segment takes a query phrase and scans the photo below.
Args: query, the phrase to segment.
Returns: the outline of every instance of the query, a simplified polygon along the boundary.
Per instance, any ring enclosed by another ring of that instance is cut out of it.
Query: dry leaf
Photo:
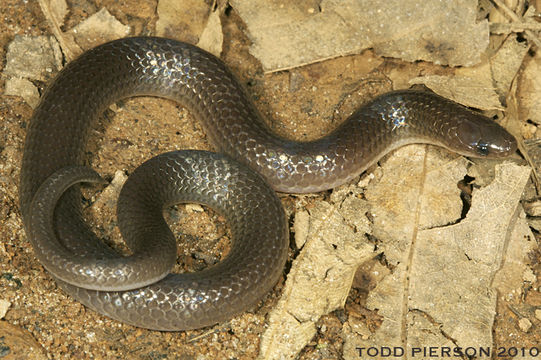
[[[209,5],[204,0],[186,0],[182,1],[174,0],[160,0],[157,7],[157,11],[159,18],[156,24],[156,35],[181,40],[193,44],[197,43],[200,36],[206,26],[210,11]]]
[[[507,103],[506,116],[501,123],[510,133],[514,135],[518,143],[518,149],[524,158],[531,167],[532,171],[532,178],[534,182],[536,194],[537,196],[541,191],[541,186],[539,165],[541,164],[538,160],[541,154],[535,140],[528,143],[523,140],[523,136],[528,135],[523,125],[528,123],[519,121],[519,116],[521,109],[517,94],[517,89],[519,81],[512,82],[512,88],[507,97],[506,102]]]
[[[358,53],[367,48],[373,47],[378,55],[401,58],[408,61],[425,60],[440,64],[472,66],[481,60],[480,56],[488,44],[488,25],[486,21],[476,22],[477,3],[459,0],[445,2],[434,0],[420,2],[415,0],[370,1],[342,0],[322,0],[318,6],[311,3],[279,3],[262,0],[235,0],[230,3],[240,15],[246,24],[253,43],[251,53],[260,60],[266,72],[277,71],[349,54]]]
[[[496,273],[493,285],[498,291],[501,297],[507,301],[514,303],[522,303],[522,293],[524,274],[532,270],[527,264],[528,255],[534,251],[537,247],[536,240],[527,222],[524,212],[521,209],[516,223],[509,238],[506,248],[505,256],[503,260],[503,265],[500,270]]]
[[[65,16],[67,15],[68,11],[67,4],[65,0],[50,0],[49,4],[51,12],[51,14],[54,18],[54,22],[60,25],[63,25]]]
[[[451,99],[461,104],[479,109],[490,110],[502,110],[504,109],[496,92],[488,63],[484,64],[471,71],[467,74],[460,75],[456,74],[452,77],[448,76],[430,75],[416,78],[411,80],[409,84],[423,84],[441,96]]]
[[[393,234],[400,237],[395,239],[393,247],[402,251],[385,251],[386,259],[396,265],[391,273],[370,292],[367,302],[367,308],[376,310],[383,319],[381,326],[367,339],[356,336],[349,326],[344,326],[344,358],[349,359],[359,359],[358,347],[400,346],[408,351],[415,347],[434,346],[440,349],[444,346],[478,347],[492,345],[492,328],[496,304],[496,294],[492,286],[492,279],[500,269],[506,257],[506,245],[517,215],[516,209],[530,173],[529,168],[508,163],[496,166],[495,179],[488,186],[474,191],[471,207],[466,217],[453,225],[442,227],[433,227],[421,220],[407,227],[401,225],[404,217],[407,222],[417,217],[412,213],[419,213],[418,219],[428,208],[424,194],[430,186],[428,179],[441,170],[427,165],[427,179],[404,179],[404,185],[394,190],[404,192],[405,205],[396,204],[401,209],[410,209],[405,213],[377,207],[374,203],[375,220],[373,233]],[[419,194],[419,203],[415,208],[409,203],[410,193]],[[403,234],[392,230],[395,226],[404,230]],[[449,186],[456,180],[447,175]],[[387,187],[383,181],[373,187]],[[394,173],[390,172],[383,177],[394,177]],[[454,202],[449,198],[451,207]],[[419,189],[419,182],[424,183]]]
[[[220,13],[218,10],[211,13],[208,19],[206,26],[202,32],[198,42],[197,46],[203,49],[208,51],[218,57],[220,56],[222,50],[223,40],[223,35],[221,22],[220,17]]]
[[[538,53],[525,63],[525,67],[520,77],[518,87],[518,100],[520,104],[520,118],[524,120],[529,119],[537,124],[541,124],[541,55]]]
[[[80,48],[69,34],[65,34],[61,29],[63,24],[62,5],[55,0],[38,0],[41,9],[49,24],[50,29],[56,38],[60,45],[67,60],[72,60],[83,51]]]
[[[456,70],[454,76],[429,75],[412,79],[409,84],[423,84],[437,93],[467,106],[485,110],[503,110],[502,104],[505,100],[512,82],[519,70],[529,47],[525,44],[518,41],[517,36],[509,36],[497,52],[491,59],[471,68],[461,68]]]
[[[536,10],[537,6],[529,6],[528,8],[522,17],[522,21],[515,21],[509,24],[509,18],[503,15],[499,9],[492,12],[490,19],[490,32],[494,34],[503,34],[518,33],[523,32],[527,30],[536,31],[541,31],[541,24],[536,20],[538,16]],[[495,22],[496,16],[492,15],[497,15],[499,21],[503,22]],[[523,10],[521,9],[517,12],[521,13]],[[524,6],[524,2],[520,5]]]
[[[3,74],[8,78],[5,91],[7,95],[15,95],[23,97],[31,107],[35,107],[39,102],[39,93],[37,89],[31,82],[32,80],[49,81],[62,67],[62,51],[68,59],[81,49],[76,45],[61,48],[55,37],[44,36],[30,37],[16,36],[14,40],[10,43],[6,57],[6,64]],[[129,34],[129,27],[123,25],[110,15],[106,9],[103,9],[72,29],[67,33],[57,33],[66,45],[73,40],[72,35],[83,48],[90,48],[109,40],[123,37]],[[40,4],[46,7],[44,13],[51,16],[51,22],[58,26],[56,15],[52,15],[55,8],[45,0],[41,0]]]
[[[504,104],[512,83],[514,79],[515,79],[527,53],[530,47],[527,43],[519,41],[515,35],[512,35],[507,38],[494,56],[490,58],[490,66],[492,71],[494,84],[498,95]]]
[[[122,24],[115,17],[110,14],[106,8],[104,8],[92,15],[69,31],[79,46],[84,49],[89,49],[105,42],[124,37],[130,34],[130,27]]]
[[[536,12],[536,8],[530,5],[526,8],[526,3],[521,1],[517,3],[519,6],[509,6],[509,1],[505,2],[501,0],[492,0],[490,1],[496,5],[495,11],[497,11],[504,15],[506,21],[511,21],[517,23],[524,23],[525,19],[522,15],[525,9],[527,10],[524,15],[525,17],[538,16]],[[536,45],[538,48],[541,47],[541,39],[534,32],[529,29],[524,29],[524,34],[526,39],[530,42]]]
[[[497,7],[495,6],[490,10],[489,14],[489,18],[491,22],[497,22],[504,23],[509,22],[509,18]],[[518,0],[505,0],[504,2],[511,8],[516,9],[519,2]]]
[[[310,217],[309,213],[305,210],[297,209],[295,213],[294,228],[293,228],[295,235],[295,244],[298,249],[302,249],[308,238],[308,233]]]
[[[357,266],[376,255],[373,245],[368,242],[364,234],[369,232],[369,222],[364,215],[368,210],[366,202],[349,193],[338,202],[332,204],[322,201],[317,202],[310,212],[308,229],[302,230],[308,234],[306,243],[300,254],[295,260],[289,273],[281,299],[271,313],[268,321],[269,325],[262,337],[259,359],[293,359],[300,350],[306,346],[316,332],[315,323],[321,316],[344,306]]]
[[[386,256],[387,261],[392,264],[405,263],[404,257],[412,237],[418,229],[430,228],[450,224],[460,219],[462,208],[462,204],[457,183],[464,178],[467,172],[467,160],[444,150],[424,145],[411,145],[403,148],[389,156],[382,168],[383,176],[378,182],[371,183],[365,193],[366,199],[372,203],[371,213],[374,225],[373,229],[375,237],[381,241],[380,245]],[[419,215],[412,209],[416,209],[420,206]]]

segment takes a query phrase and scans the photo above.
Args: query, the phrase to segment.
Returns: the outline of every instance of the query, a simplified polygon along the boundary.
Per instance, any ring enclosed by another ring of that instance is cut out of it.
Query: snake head
[[[457,144],[460,149],[458,152],[464,155],[473,157],[500,158],[510,157],[517,149],[517,142],[513,135],[491,119],[474,112],[475,116],[462,117],[458,123],[455,136],[459,144]]]

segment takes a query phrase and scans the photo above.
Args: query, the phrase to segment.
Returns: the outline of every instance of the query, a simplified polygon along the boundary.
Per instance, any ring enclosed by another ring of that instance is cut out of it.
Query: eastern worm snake
[[[218,58],[192,45],[161,38],[139,37],[120,39],[94,48],[66,66],[45,91],[29,125],[25,145],[20,180],[20,205],[26,230],[38,258],[68,293],[86,305],[108,316],[137,326],[162,330],[183,330],[207,326],[227,319],[254,305],[270,290],[282,273],[288,250],[288,229],[283,209],[274,191],[302,193],[329,189],[353,179],[388,152],[409,143],[431,143],[467,156],[502,158],[514,153],[517,147],[515,139],[499,125],[482,115],[430,92],[403,90],[385,94],[365,104],[329,135],[311,142],[294,142],[275,135],[269,128],[237,79]],[[97,119],[110,104],[124,98],[143,94],[177,100],[201,121],[208,137],[222,155],[198,151],[186,151],[163,154],[146,162],[131,175],[119,196],[118,223],[124,238],[134,253],[128,257],[120,257],[98,240],[81,217],[81,195],[75,183],[102,181],[94,171],[84,166],[84,153],[89,134]],[[220,263],[200,272],[185,274],[168,274],[176,259],[175,239],[163,219],[163,208],[177,202],[195,202],[209,205],[225,216],[231,228],[233,245],[229,255]]]

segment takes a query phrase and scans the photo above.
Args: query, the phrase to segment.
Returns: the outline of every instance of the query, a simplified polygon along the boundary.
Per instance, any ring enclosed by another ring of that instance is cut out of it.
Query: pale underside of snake
[[[28,127],[20,179],[20,205],[27,233],[38,258],[70,295],[99,312],[132,325],[161,330],[182,330],[208,326],[227,319],[255,305],[273,286],[282,273],[288,250],[288,229],[283,209],[274,191],[302,193],[330,189],[353,179],[388,152],[409,143],[431,143],[467,156],[501,158],[516,152],[516,141],[507,131],[485,116],[431,93],[405,90],[385,94],[365,104],[329,135],[311,142],[294,142],[275,135],[266,124],[239,82],[219,59],[196,47],[169,39],[142,37],[117,40],[88,51],[65,67],[45,91]],[[208,136],[220,154],[197,151],[183,151],[164,154],[147,161],[133,172],[121,191],[117,212],[121,232],[133,255],[123,258],[103,244],[86,225],[81,214],[81,196],[76,183],[103,181],[94,171],[84,166],[84,151],[92,126],[110,104],[127,97],[143,95],[158,96],[178,101],[201,121]],[[233,242],[231,251],[223,261],[200,272],[183,274],[168,274],[176,259],[176,241],[163,218],[163,208],[179,202],[194,202],[209,205],[225,216],[231,229]]]

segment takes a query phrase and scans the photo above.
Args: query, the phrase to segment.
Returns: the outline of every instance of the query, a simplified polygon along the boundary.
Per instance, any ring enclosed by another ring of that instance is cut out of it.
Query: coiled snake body
[[[180,330],[202,327],[222,321],[254,305],[274,284],[281,274],[287,255],[287,223],[280,202],[272,189],[285,192],[313,192],[335,187],[355,177],[386,153],[407,143],[420,142],[435,144],[467,156],[506,157],[516,150],[515,139],[490,119],[432,93],[406,90],[388,93],[364,105],[328,136],[309,142],[295,142],[279,137],[271,132],[237,80],[219,59],[194,46],[162,38],[140,37],[113,41],[88,51],[63,69],[45,92],[31,120],[26,139],[20,181],[20,204],[25,226],[38,258],[68,293],[91,308],[116,319],[138,326],[163,330]],[[222,155],[198,151],[183,151],[164,154],[150,160],[134,171],[122,190],[118,205],[118,222],[123,236],[133,253],[130,257],[120,257],[100,242],[81,218],[80,192],[71,185],[84,181],[102,181],[95,172],[83,166],[85,144],[95,120],[111,103],[126,97],[140,95],[159,96],[179,101],[201,120],[208,136]],[[186,274],[167,274],[177,258],[175,240],[162,215],[163,207],[178,202],[199,202],[215,208],[227,218],[233,234],[233,248],[222,262],[201,272]]]

